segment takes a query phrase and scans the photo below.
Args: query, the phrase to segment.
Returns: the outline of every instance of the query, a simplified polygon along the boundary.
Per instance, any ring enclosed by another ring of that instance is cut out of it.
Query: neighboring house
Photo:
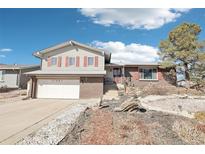
[[[29,77],[22,73],[25,73],[36,70],[40,69],[40,66],[38,65],[21,65],[13,64],[15,65],[0,64],[0,88],[4,88],[2,87],[9,88],[20,88],[24,89],[27,88],[27,83],[29,79]]]
[[[69,41],[34,53],[34,57],[35,56],[41,59],[41,70],[28,73],[31,77],[31,79],[28,90],[29,95],[33,98],[60,98],[69,99],[90,98],[94,98],[101,97],[103,94],[104,77],[106,74],[105,67],[105,63],[110,63],[110,53],[79,43],[75,41]]]
[[[177,84],[178,86],[182,86],[182,87],[186,86],[185,73],[185,68],[182,66],[177,66],[176,69],[176,74]]]
[[[57,98],[72,99],[89,98],[93,98],[102,97],[104,89],[104,84],[111,83],[123,83],[123,80],[128,80],[137,85],[141,85],[149,83],[146,81],[152,82],[156,82],[158,83],[165,80],[163,76],[163,70],[159,68],[159,64],[146,64],[124,65],[119,65],[110,63],[111,54],[102,50],[98,49],[79,43],[75,41],[70,41],[60,44],[56,45],[34,53],[33,55],[41,59],[41,70],[25,73],[31,76],[28,88],[28,93],[30,97],[35,98]]]

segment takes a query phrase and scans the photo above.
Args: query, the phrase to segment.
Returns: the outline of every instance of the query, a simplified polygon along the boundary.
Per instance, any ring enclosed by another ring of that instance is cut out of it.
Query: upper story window
[[[155,68],[141,68],[139,69],[140,75],[140,79],[141,79],[144,80],[142,79],[147,80],[156,80],[157,78],[157,69]]]
[[[88,66],[90,66],[94,64],[94,58],[92,57],[88,57]]]
[[[51,66],[58,64],[57,63],[57,58],[56,57],[52,57],[51,60]]]
[[[70,66],[75,65],[75,57],[69,57],[69,64]]]

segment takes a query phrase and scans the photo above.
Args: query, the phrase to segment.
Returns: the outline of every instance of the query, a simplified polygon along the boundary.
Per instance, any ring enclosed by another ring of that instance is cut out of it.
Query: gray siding
[[[15,71],[11,70],[6,70],[4,76],[3,74],[4,78],[1,82],[0,80],[0,87],[5,86],[7,86],[9,88],[18,88],[18,70],[13,70]]]
[[[27,87],[27,82],[28,82],[30,78],[28,75],[22,74],[24,73],[32,71],[38,70],[41,68],[39,67],[35,67],[31,68],[28,68],[20,70],[4,70],[4,74],[3,77],[4,75],[2,82],[0,79],[0,87],[5,86],[7,86],[9,88],[21,88],[26,89]],[[0,71],[2,71],[1,69]]]

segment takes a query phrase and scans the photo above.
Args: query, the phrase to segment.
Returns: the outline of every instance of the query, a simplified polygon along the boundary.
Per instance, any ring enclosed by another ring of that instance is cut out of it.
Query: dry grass
[[[201,122],[205,122],[205,112],[197,112],[194,114],[194,118],[199,121]]]
[[[172,85],[166,84],[150,84],[148,85],[140,88],[141,92],[142,90],[141,94],[146,96],[149,95],[167,95],[176,94],[183,95],[185,94],[190,95],[204,95],[204,93],[202,93],[202,92],[195,89],[189,89],[181,87],[177,87]]]
[[[205,132],[205,126],[201,124],[199,124],[193,121],[185,121],[179,120],[177,119],[174,123],[172,128],[178,135],[181,139],[190,144],[205,144],[205,135],[204,130]]]
[[[131,129],[130,126],[126,125],[121,125],[121,129],[126,130],[127,130],[127,131]]]
[[[204,133],[205,133],[205,125],[199,124],[200,125],[196,125],[198,126],[196,127],[198,131],[200,131]]]
[[[120,134],[120,136],[122,139],[127,138],[128,138],[128,135],[126,134]]]

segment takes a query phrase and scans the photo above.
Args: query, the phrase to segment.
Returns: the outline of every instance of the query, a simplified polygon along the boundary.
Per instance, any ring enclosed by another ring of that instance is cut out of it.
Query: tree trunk
[[[190,88],[190,82],[189,84],[190,78],[188,67],[188,64],[186,63],[184,64],[185,72],[185,88]]]
[[[188,70],[188,64],[186,63],[184,64],[185,72],[185,81],[189,81],[190,80],[190,76]]]

